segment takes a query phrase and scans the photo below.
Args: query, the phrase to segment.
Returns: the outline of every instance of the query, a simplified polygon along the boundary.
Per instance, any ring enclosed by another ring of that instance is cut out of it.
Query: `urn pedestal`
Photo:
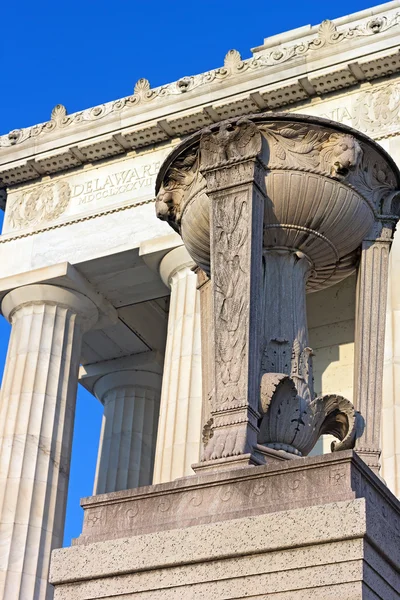
[[[82,499],[85,514],[83,532],[71,548],[60,549],[53,552],[50,580],[55,586],[55,600],[198,600],[202,599],[237,600],[246,598],[280,600],[394,600],[400,597],[399,557],[400,533],[400,503],[352,450],[317,457],[298,459],[271,466],[248,467],[193,476],[169,483]]]

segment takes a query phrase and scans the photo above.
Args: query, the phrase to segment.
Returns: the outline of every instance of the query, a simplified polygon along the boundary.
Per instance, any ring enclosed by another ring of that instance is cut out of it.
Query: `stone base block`
[[[377,600],[400,600],[400,504],[375,475],[350,451],[339,456],[301,459],[275,467],[252,467],[214,476],[195,477],[153,487],[153,499],[150,487],[85,500],[86,511],[98,510],[98,520],[86,520],[83,534],[74,547],[53,551],[50,580],[55,586],[55,600],[236,600],[246,598],[280,600]],[[137,523],[124,531],[116,524],[119,519],[126,523],[126,511],[131,511],[131,521],[136,519],[131,497],[139,502],[137,514],[143,509]],[[151,522],[141,503],[154,500],[153,510],[169,516]],[[213,512],[203,509],[198,496],[209,488],[213,490],[207,498],[214,496]],[[111,502],[116,528],[111,532],[111,512],[106,519],[100,515],[99,502],[103,511]],[[93,534],[89,533],[100,521],[104,525]],[[178,512],[184,506],[193,508],[188,512]],[[199,511],[199,523],[195,524],[195,511]],[[181,494],[188,495],[184,505]],[[319,490],[321,502],[315,502]],[[264,497],[264,502],[251,500]]]

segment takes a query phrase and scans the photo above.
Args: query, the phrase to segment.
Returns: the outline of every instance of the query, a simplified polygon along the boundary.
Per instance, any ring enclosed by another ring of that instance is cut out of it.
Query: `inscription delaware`
[[[140,167],[127,169],[90,180],[83,183],[74,185],[72,193],[72,198],[76,198],[79,204],[83,204],[132,191],[154,187],[155,178],[160,167],[160,161],[152,163],[146,164]]]
[[[55,221],[66,222],[79,216],[99,212],[110,206],[119,206],[125,203],[135,204],[154,197],[155,180],[161,164],[166,155],[170,150],[170,146],[159,150],[139,155],[122,157],[109,162],[69,172],[53,178],[47,178],[9,190],[3,229],[3,234],[21,229],[41,227]]]

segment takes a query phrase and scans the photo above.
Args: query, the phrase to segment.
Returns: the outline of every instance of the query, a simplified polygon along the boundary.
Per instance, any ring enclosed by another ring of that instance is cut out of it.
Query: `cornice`
[[[383,6],[335,21],[323,21],[319,26],[310,28],[307,34],[297,38],[286,33],[272,38],[273,46],[267,43],[255,49],[252,58],[242,60],[237,50],[230,50],[226,55],[223,67],[152,89],[147,79],[138,80],[133,95],[69,115],[63,105],[56,105],[49,121],[32,127],[16,130],[0,137],[0,186],[7,187],[91,162],[135,150],[173,138],[179,138],[210,124],[231,117],[293,105],[315,96],[320,96],[400,71],[399,37],[400,25],[400,2],[391,2]],[[292,40],[286,44],[282,41],[286,39]]]

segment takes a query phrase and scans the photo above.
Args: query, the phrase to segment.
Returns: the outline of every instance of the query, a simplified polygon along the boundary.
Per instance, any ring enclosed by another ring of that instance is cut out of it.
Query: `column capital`
[[[191,269],[196,266],[185,247],[182,245],[165,255],[160,264],[159,269],[160,275],[164,283],[168,287],[170,287],[170,283],[173,275],[182,269]]]
[[[22,307],[34,304],[41,304],[54,305],[67,308],[81,317],[84,332],[90,329],[97,323],[99,315],[98,310],[93,301],[81,293],[76,291],[58,286],[45,284],[33,284],[16,288],[7,294],[3,299],[1,305],[1,312],[8,321],[12,323],[13,315]]]
[[[151,389],[160,391],[161,387],[161,375],[151,371],[145,371],[135,370],[122,370],[109,373],[103,376],[95,383],[93,392],[97,399],[104,404],[105,395],[112,390],[129,387]]]

